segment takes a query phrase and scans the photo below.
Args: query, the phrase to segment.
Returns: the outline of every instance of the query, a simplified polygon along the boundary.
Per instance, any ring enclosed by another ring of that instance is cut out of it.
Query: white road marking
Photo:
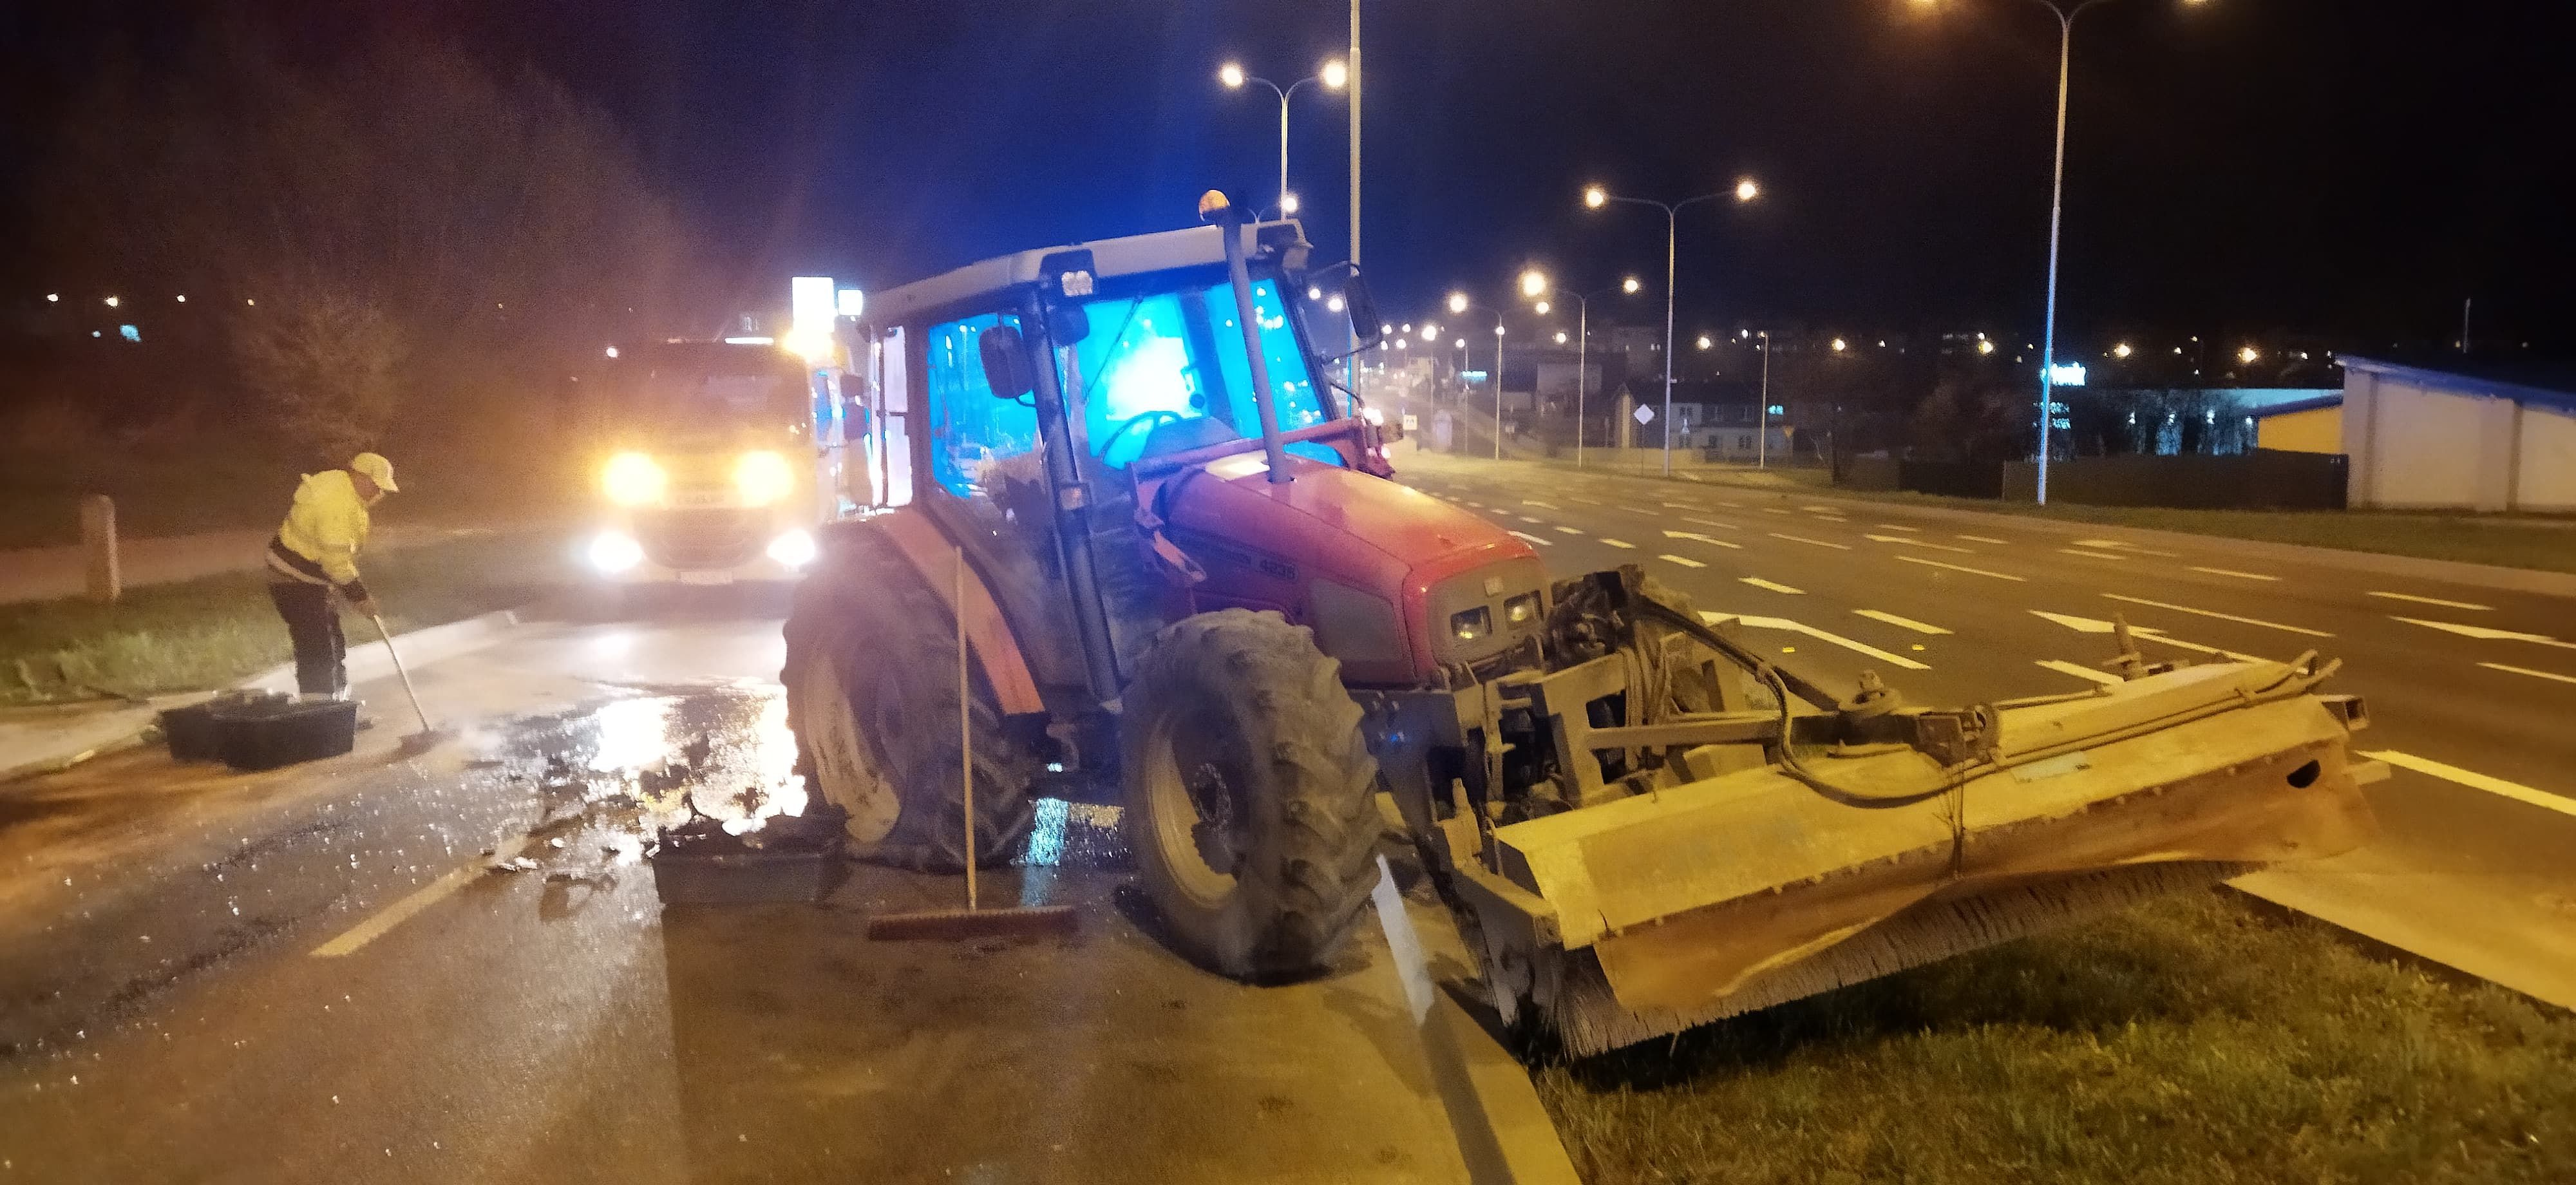
[[[2314,637],[2327,638],[2335,637],[2332,633],[2273,622],[2112,593],[2102,593],[2105,598],[2200,616],[2246,624]]]
[[[1770,591],[1791,595],[1804,595],[1804,590],[1754,577],[1742,577],[1739,582]]]
[[[2455,623],[2399,617],[2393,617],[2398,621],[2427,627],[2479,640],[2505,640],[2529,642],[2561,648],[2576,649],[2576,643],[2561,641],[2546,635]]]
[[[2075,546],[2106,549],[2167,558],[2180,558],[2180,553],[2152,549],[2124,541],[2107,539],[2075,540]]]
[[[1561,533],[1569,535],[1579,536],[1583,533],[1575,528],[1560,525],[1552,528]]]
[[[1523,515],[1518,515],[1517,518],[1524,523],[1537,524],[1543,523],[1544,520],[1534,517]]]
[[[1754,616],[1737,616],[1736,621],[1749,628],[1779,629],[1800,633],[1907,670],[1929,670],[1928,665],[1791,619]]]
[[[1830,514],[1840,514],[1844,513],[1840,508],[1827,505],[1808,504],[1799,508],[1811,513]]]
[[[2126,561],[2130,556],[2107,552],[2084,550],[2076,548],[2058,548],[2058,553],[2090,558],[2117,561]]]
[[[1581,497],[1569,497],[1569,501],[1588,505],[1599,506],[1604,504],[1598,500]]]
[[[1919,533],[1919,528],[1897,524],[1885,523],[1880,523],[1875,525],[1881,529],[1907,532],[1912,533]]]
[[[1874,541],[1901,545],[1930,548],[1963,554],[1979,554],[1972,549],[1955,547],[1950,545],[1907,537],[1875,534],[1865,534],[1864,538]]]
[[[528,845],[529,837],[521,836],[498,844],[491,855],[452,871],[395,902],[354,927],[310,951],[311,957],[334,958],[348,955],[487,873],[489,864],[513,859]]]
[[[2133,626],[2131,633],[2136,636],[2193,652],[2223,656],[2240,661],[2265,661],[2258,657],[2164,636],[2160,630],[2152,627]],[[2082,633],[2099,635],[2115,632],[2115,623],[2111,621],[2032,610],[2032,614]]]
[[[1787,516],[1792,514],[1790,510],[1779,508],[1764,508],[1765,513]]]
[[[1869,609],[1853,611],[1858,615],[1926,635],[1949,635],[1952,631],[1887,612]]]
[[[1954,537],[1970,541],[2001,546],[2010,546],[2010,541],[2005,539],[1969,534],[1958,534]]]
[[[1743,504],[1731,501],[1719,500],[1718,505],[1732,509],[1744,509]]]
[[[1701,508],[1693,504],[1688,504],[1668,501],[1660,502],[1661,506],[1666,508],[1690,510],[1700,509]]]
[[[1530,506],[1551,509],[1561,509],[1555,505],[1544,501],[1523,499],[1522,504],[1526,506]]]
[[[2024,577],[1939,561],[1921,557],[1900,554],[1893,557],[1901,562],[1907,562],[2016,582],[2027,582]]]
[[[1730,549],[1743,550],[1742,545],[1727,541],[1713,538],[1696,532],[1678,531],[1667,529],[1662,532],[1668,538],[1680,538]]]
[[[2488,662],[2479,662],[2478,666],[2485,668],[2571,684],[2576,684],[2576,677],[2504,664]]]
[[[1770,532],[1771,537],[1804,543],[1816,546],[1841,550],[1852,549],[1847,545],[1800,536],[1776,532]]]
[[[1737,530],[1742,529],[1734,524],[1703,518],[1688,516],[1682,516],[1682,521],[1704,526],[1708,526],[1722,529]]]
[[[2362,756],[2561,813],[2576,817],[2576,801],[2515,783],[2395,750],[2361,752]]]
[[[2266,582],[2276,582],[2282,578],[2276,576],[2210,567],[2190,566],[2187,570],[2215,575]]]
[[[1635,549],[1636,545],[1622,540],[1610,538],[1604,538],[1599,541],[1608,546],[1623,549]]]
[[[2492,606],[2383,591],[2372,591],[2365,594],[2374,597],[2434,605],[2469,611],[2492,611]]]
[[[1671,554],[1659,554],[1657,558],[1695,569],[1707,567],[1703,562]]]
[[[2099,684],[2109,685],[2126,681],[2120,676],[2060,660],[2038,660],[2035,665]]]
[[[1464,503],[1472,508],[1483,509],[1482,503],[1470,500]]]
[[[1553,546],[1555,542],[1535,535],[1515,530],[1507,533],[1537,546]]]

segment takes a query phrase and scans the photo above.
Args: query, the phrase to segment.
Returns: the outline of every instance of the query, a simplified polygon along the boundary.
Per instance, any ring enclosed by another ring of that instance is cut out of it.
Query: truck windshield
[[[613,405],[606,411],[615,426],[644,435],[687,435],[796,432],[806,423],[809,412],[799,373],[774,348],[682,343],[642,350],[621,367],[613,382]]]
[[[1074,349],[1066,384],[1082,389],[1086,434],[1093,457],[1110,469],[1123,469],[1147,451],[1170,452],[1259,435],[1251,372],[1229,282],[1209,285],[1091,302],[1085,305],[1093,332]],[[1336,419],[1329,397],[1317,386],[1272,278],[1253,283],[1260,342],[1277,399],[1279,426],[1283,433]],[[1340,454],[1319,443],[1296,443],[1287,451],[1328,464],[1342,464]]]

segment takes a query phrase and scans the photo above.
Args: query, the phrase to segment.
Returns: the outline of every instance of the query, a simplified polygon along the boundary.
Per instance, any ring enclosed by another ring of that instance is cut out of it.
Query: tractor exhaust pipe
[[[1254,389],[1254,395],[1270,484],[1284,484],[1294,479],[1287,469],[1274,396],[1260,339],[1259,319],[1247,267],[1241,231],[1248,221],[1220,191],[1211,190],[1199,201],[1201,219],[1217,224],[1223,236],[1224,250]]]

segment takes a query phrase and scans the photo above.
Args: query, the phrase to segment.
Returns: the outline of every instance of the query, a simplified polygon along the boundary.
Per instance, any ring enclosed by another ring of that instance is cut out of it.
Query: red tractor
[[[1186,956],[1250,980],[1302,973],[1326,961],[1369,894],[1388,795],[1421,861],[1481,953],[1497,1006],[1547,1024],[1574,1050],[1600,1049],[1969,949],[2157,890],[2351,846],[2370,828],[2356,785],[2378,771],[2346,754],[2359,703],[2311,693],[2326,671],[2307,660],[2148,671],[2100,692],[1943,710],[1908,707],[1882,686],[1838,695],[1766,662],[1633,568],[1552,581],[1530,546],[1489,523],[1390,480],[1383,428],[1318,349],[1297,296],[1318,285],[1342,292],[1353,353],[1377,344],[1378,318],[1354,269],[1315,266],[1296,222],[1249,223],[1211,192],[1201,227],[1004,256],[894,290],[871,301],[858,445],[869,454],[874,511],[828,529],[786,627],[789,715],[813,789],[844,811],[860,854],[934,871],[1008,859],[1048,785],[1113,786],[1145,891]],[[971,655],[969,741],[960,741],[959,613]],[[970,766],[976,851],[964,850]]]

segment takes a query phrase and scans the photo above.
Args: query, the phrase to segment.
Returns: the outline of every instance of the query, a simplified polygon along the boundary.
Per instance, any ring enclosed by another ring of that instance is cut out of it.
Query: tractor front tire
[[[834,557],[799,585],[785,630],[787,712],[811,795],[847,812],[850,847],[861,859],[928,872],[962,872],[966,855],[956,649],[953,620],[943,602],[924,585],[893,545],[869,530],[840,541]],[[965,732],[973,753],[976,857],[979,867],[1003,863],[1015,855],[1034,819],[1029,789],[1040,759],[1032,749],[1009,733],[985,688],[975,684]]]
[[[1362,714],[1340,683],[1338,662],[1317,650],[1311,632],[1274,614],[1228,609],[1187,618],[1159,632],[1124,693],[1120,734],[1127,795],[1122,824],[1147,893],[1182,953],[1214,971],[1240,979],[1263,980],[1307,975],[1329,963],[1373,887],[1373,855],[1381,824],[1372,797],[1377,768],[1360,732]]]

